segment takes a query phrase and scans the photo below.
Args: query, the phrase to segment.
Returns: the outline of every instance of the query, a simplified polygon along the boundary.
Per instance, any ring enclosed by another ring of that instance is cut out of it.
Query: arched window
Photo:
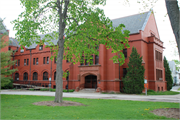
[[[19,80],[19,73],[15,73],[15,80]]]
[[[43,80],[48,80],[48,72],[44,72],[43,75]]]
[[[23,75],[23,80],[28,80],[28,73],[26,71]]]
[[[54,72],[54,80],[56,80],[56,72]]]
[[[33,80],[38,80],[38,74],[39,73],[35,72],[33,74]]]

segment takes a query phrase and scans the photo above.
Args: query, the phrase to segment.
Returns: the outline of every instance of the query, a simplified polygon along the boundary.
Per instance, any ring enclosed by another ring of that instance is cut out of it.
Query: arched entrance
[[[85,86],[83,87],[88,88],[97,88],[97,76],[93,75],[89,75],[85,77]]]

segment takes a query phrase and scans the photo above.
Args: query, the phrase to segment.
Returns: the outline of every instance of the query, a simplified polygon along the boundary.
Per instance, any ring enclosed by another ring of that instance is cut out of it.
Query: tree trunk
[[[57,72],[56,77],[56,89],[55,98],[54,102],[62,103],[63,99],[62,101],[63,95],[63,79],[62,81],[63,75],[62,65],[63,59],[64,45],[64,40],[65,39],[61,38],[58,43],[59,43],[59,47],[57,59],[56,74]]]
[[[168,10],[168,15],[170,19],[171,24],[176,40],[177,45],[178,47],[178,51],[180,55],[180,39],[179,37],[180,33],[179,28],[180,30],[180,18],[179,20],[180,16],[180,13],[177,0],[165,0],[166,4],[167,12]]]
[[[68,7],[69,3],[70,0],[66,0],[64,1],[65,7],[62,13],[62,5],[63,1],[57,0],[57,4],[59,17],[59,36],[58,45],[59,47],[57,59],[56,74],[56,89],[55,98],[54,102],[61,103],[63,102],[63,82],[62,77],[63,79],[63,73],[62,64],[63,60],[64,46],[64,31],[66,26],[65,21],[67,14]]]

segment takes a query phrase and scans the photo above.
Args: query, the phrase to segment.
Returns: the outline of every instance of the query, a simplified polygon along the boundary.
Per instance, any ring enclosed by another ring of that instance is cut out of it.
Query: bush
[[[52,92],[55,92],[57,90],[55,89],[50,88],[51,93]]]
[[[147,92],[156,92],[154,90],[150,89],[148,89]]]
[[[70,89],[67,91],[67,89],[64,89],[63,92],[72,92],[76,91],[74,89]],[[49,89],[47,88],[43,88],[45,89],[40,89],[40,91],[49,91]],[[52,92],[55,92],[57,90],[55,89],[50,88],[51,93]]]
[[[11,78],[10,83],[9,83],[4,86],[0,88],[2,89],[13,89],[13,80]]]
[[[49,91],[49,89],[47,88],[42,88],[44,89],[40,89],[40,91]]]
[[[74,89],[68,89],[70,90],[64,89],[63,92],[74,92]]]
[[[32,88],[29,89],[30,91],[34,91],[34,89]]]

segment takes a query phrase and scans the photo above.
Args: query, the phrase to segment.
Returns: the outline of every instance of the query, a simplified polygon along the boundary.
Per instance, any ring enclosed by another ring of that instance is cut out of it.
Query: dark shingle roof
[[[114,28],[115,27],[116,27],[120,25],[120,24],[124,24],[125,26],[125,28],[123,29],[128,30],[130,31],[130,35],[131,34],[139,33],[139,30],[144,30],[145,27],[150,16],[151,12],[150,10],[149,12],[147,12],[139,14],[129,16],[121,18],[114,19],[112,20]]]
[[[29,49],[33,49],[36,48],[37,45],[38,44],[34,43],[30,46],[25,48]],[[57,42],[58,40],[54,38],[55,39],[51,39],[51,43],[52,42],[55,44],[53,45],[57,45]],[[45,34],[39,35],[41,40],[45,37],[45,35],[49,34],[53,34],[52,33],[49,33]],[[43,43],[46,45],[49,45],[49,43],[47,42]]]
[[[151,12],[150,10],[149,12],[147,12],[139,14],[129,16],[115,19],[112,20],[114,28],[115,27],[116,27],[120,25],[120,24],[124,24],[125,25],[125,29],[130,31],[130,35],[131,34],[139,33],[139,30],[144,30],[145,27],[150,16]],[[37,44],[35,43],[34,43],[30,46],[25,48],[29,49],[33,49],[36,48]],[[51,43],[52,42],[55,44],[53,45],[57,45],[57,42],[58,40],[54,38],[55,39],[51,39]],[[39,35],[41,40],[45,37],[46,34],[42,34],[44,35]],[[43,44],[47,45],[50,44],[46,42]],[[49,33],[47,34],[51,34],[53,33]],[[11,44],[15,44],[14,42]]]
[[[9,40],[9,46],[13,46],[20,47],[19,42],[15,39],[10,37]]]

